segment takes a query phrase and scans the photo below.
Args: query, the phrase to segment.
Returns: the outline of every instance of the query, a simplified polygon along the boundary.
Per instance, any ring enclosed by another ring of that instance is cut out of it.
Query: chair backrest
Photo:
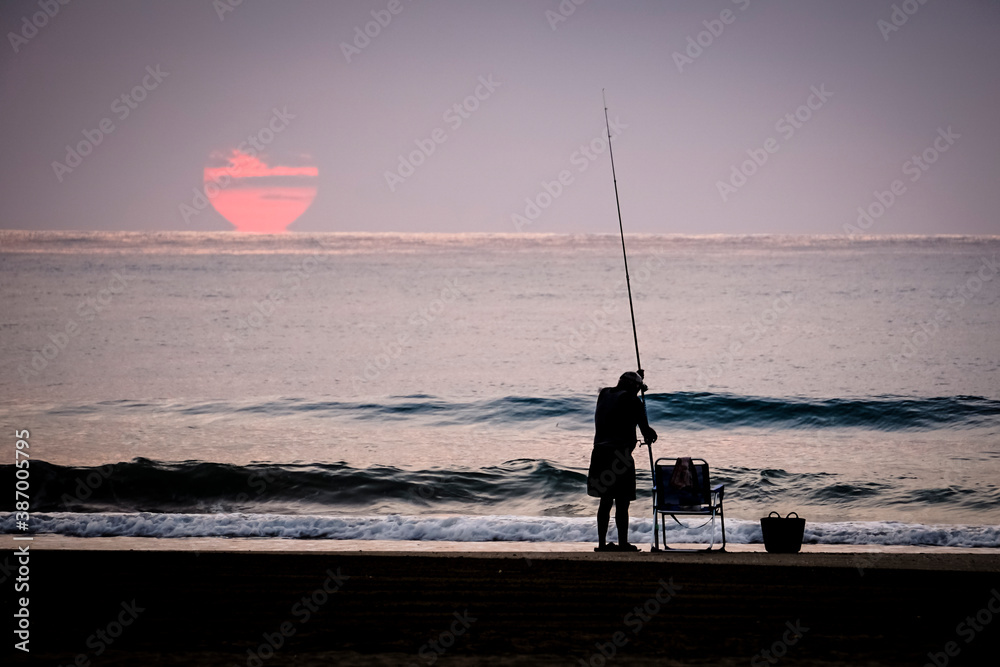
[[[709,466],[704,459],[692,458],[693,490],[678,492],[669,488],[669,483],[674,471],[676,458],[662,458],[657,460],[654,466],[656,478],[656,504],[658,509],[674,507],[686,507],[711,505]]]

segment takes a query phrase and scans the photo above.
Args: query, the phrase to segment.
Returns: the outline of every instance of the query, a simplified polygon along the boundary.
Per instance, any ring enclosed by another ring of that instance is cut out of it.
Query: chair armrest
[[[722,501],[724,496],[724,490],[725,484],[719,484],[711,487],[711,494],[718,494],[720,505]]]

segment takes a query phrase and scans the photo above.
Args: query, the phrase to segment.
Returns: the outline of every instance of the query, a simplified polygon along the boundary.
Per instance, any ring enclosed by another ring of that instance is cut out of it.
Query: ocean
[[[305,234],[6,232],[0,232],[3,476],[28,481],[29,531],[39,536],[203,538],[220,537],[303,540],[596,542],[595,503],[585,489],[597,392],[636,366],[619,237],[613,235]],[[654,457],[703,457],[726,492],[727,537],[733,543],[760,543],[759,517],[793,511],[807,519],[807,544],[1000,547],[1000,287],[997,237],[634,236],[627,237],[639,348],[648,383],[648,418],[659,434]],[[631,542],[645,544],[652,536],[648,454],[639,448],[639,494],[631,509]],[[8,493],[0,532],[21,534]],[[697,530],[674,526],[671,541],[696,540]],[[28,471],[15,478],[15,457],[28,453]],[[15,433],[28,430],[27,447],[17,454]]]

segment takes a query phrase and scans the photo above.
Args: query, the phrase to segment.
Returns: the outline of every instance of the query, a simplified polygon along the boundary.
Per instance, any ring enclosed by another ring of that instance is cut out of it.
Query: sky
[[[0,48],[0,229],[361,232],[616,233],[618,225],[601,90],[605,89],[625,232],[701,234],[999,234],[1000,3],[990,0],[634,0],[413,0],[317,1],[211,0],[112,1],[4,0],[0,12],[4,43]]]

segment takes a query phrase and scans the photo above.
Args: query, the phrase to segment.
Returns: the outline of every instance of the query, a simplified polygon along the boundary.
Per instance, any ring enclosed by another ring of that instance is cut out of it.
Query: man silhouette
[[[600,389],[595,412],[595,437],[588,475],[587,486],[588,495],[600,498],[597,516],[599,544],[594,551],[638,551],[638,548],[628,542],[628,510],[630,502],[636,499],[636,482],[635,465],[632,455],[637,443],[636,430],[638,426],[646,443],[656,442],[657,434],[648,424],[644,404],[637,394],[647,389],[639,372],[626,372],[620,376],[617,386]],[[616,509],[615,517],[620,545],[606,542],[612,504]]]

